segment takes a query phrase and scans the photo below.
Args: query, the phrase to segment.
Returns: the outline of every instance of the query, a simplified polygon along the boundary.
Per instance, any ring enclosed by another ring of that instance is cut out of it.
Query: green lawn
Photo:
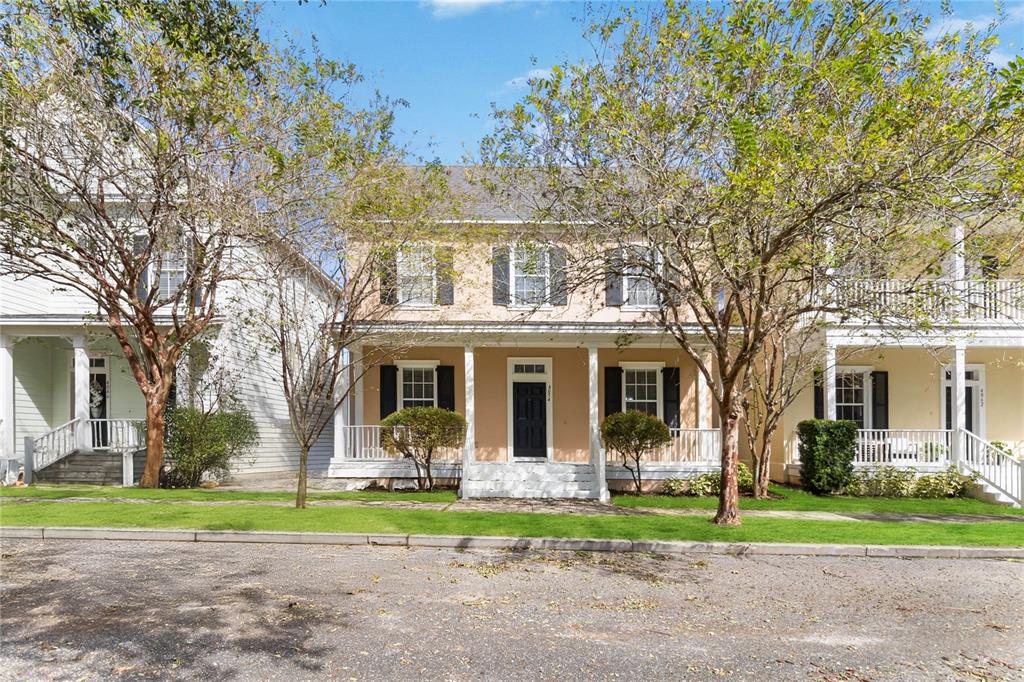
[[[304,510],[256,505],[220,506],[197,506],[158,502],[147,505],[112,502],[67,503],[43,501],[30,504],[0,504],[0,524],[8,526],[61,526],[170,528],[227,530],[278,530],[335,532],[577,537],[748,542],[786,542],[1024,546],[1024,524],[1013,522],[967,523],[900,523],[749,518],[739,528],[718,528],[702,516],[601,516],[420,510],[367,507],[315,507]]]
[[[283,491],[266,492],[212,489],[152,489],[78,485],[33,485],[28,487],[16,488],[12,487],[0,488],[0,497],[25,497],[55,499],[78,497],[200,501],[294,501],[295,492]],[[390,492],[382,490],[366,491],[311,491],[307,497],[311,500],[396,501],[423,502],[453,502],[457,499],[454,491],[421,492]]]
[[[834,496],[816,496],[797,488],[773,485],[769,491],[783,499],[756,500],[751,498],[740,498],[740,509],[753,510],[818,511],[833,512],[865,512],[921,514],[998,515],[1024,515],[1024,509],[1017,509],[969,498],[929,499]],[[612,499],[615,505],[636,508],[661,508],[716,509],[718,497],[699,497],[652,495],[618,495]]]

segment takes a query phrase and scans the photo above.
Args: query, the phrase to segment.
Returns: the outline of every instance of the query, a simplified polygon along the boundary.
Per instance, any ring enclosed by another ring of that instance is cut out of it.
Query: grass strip
[[[300,509],[251,505],[240,507],[195,507],[158,503],[142,506],[133,503],[85,502],[72,505],[58,502],[41,502],[29,505],[0,504],[0,524],[7,526],[53,526],[227,530],[384,533],[444,535],[491,535],[528,537],[611,538],[706,541],[883,544],[916,544],[994,546],[1024,546],[1024,525],[1016,522],[954,523],[827,521],[762,518],[749,518],[738,528],[721,528],[709,523],[707,517],[571,515],[485,512],[453,512],[365,507],[327,507]]]
[[[33,485],[19,488],[14,487],[0,488],[0,497],[52,499],[81,498],[113,498],[159,500],[207,501],[295,501],[295,491],[258,491],[207,489],[150,489],[130,487],[75,485]],[[308,500],[394,501],[444,503],[456,501],[457,497],[454,491],[418,492],[390,492],[382,490],[362,491],[312,491],[308,493]]]

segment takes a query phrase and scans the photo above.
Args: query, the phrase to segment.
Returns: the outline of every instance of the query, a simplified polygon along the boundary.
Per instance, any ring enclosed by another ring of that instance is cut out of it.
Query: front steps
[[[586,463],[518,462],[476,462],[469,466],[469,474],[463,483],[462,496],[472,498],[490,497],[521,498],[597,499],[599,495],[594,468]]]
[[[103,451],[85,452],[76,451],[52,464],[34,473],[34,480],[38,482],[68,484],[120,485],[123,483],[122,473],[123,458],[120,452]],[[134,480],[136,484],[140,478],[145,461],[145,449],[135,453]]]

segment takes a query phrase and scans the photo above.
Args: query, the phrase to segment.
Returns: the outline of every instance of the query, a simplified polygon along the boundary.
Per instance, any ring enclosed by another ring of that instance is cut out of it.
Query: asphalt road
[[[777,557],[675,557],[554,552],[497,552],[357,547],[5,540],[0,565],[0,678],[7,680],[197,679],[202,680],[440,679],[989,680],[1024,680],[1024,563],[1011,561]]]

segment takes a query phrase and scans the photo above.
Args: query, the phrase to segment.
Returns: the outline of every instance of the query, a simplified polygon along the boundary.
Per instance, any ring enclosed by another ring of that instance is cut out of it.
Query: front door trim
[[[975,433],[979,438],[986,439],[986,368],[985,364],[966,364],[964,369],[968,372],[974,371],[978,374],[976,379],[966,381],[966,385],[971,386],[978,392],[978,412],[976,416]],[[951,379],[946,378],[947,372],[951,374],[953,367],[951,363],[942,366],[940,374],[940,407],[939,418],[940,428],[944,428],[946,424],[946,389],[952,385]]]
[[[513,385],[514,381],[531,382],[544,382],[546,386],[546,461],[553,461],[553,386],[552,357],[508,357],[507,362],[507,461],[535,462],[544,461],[539,458],[515,458],[514,453],[513,394]],[[543,365],[544,373],[516,373],[514,369],[516,364],[533,365]]]

